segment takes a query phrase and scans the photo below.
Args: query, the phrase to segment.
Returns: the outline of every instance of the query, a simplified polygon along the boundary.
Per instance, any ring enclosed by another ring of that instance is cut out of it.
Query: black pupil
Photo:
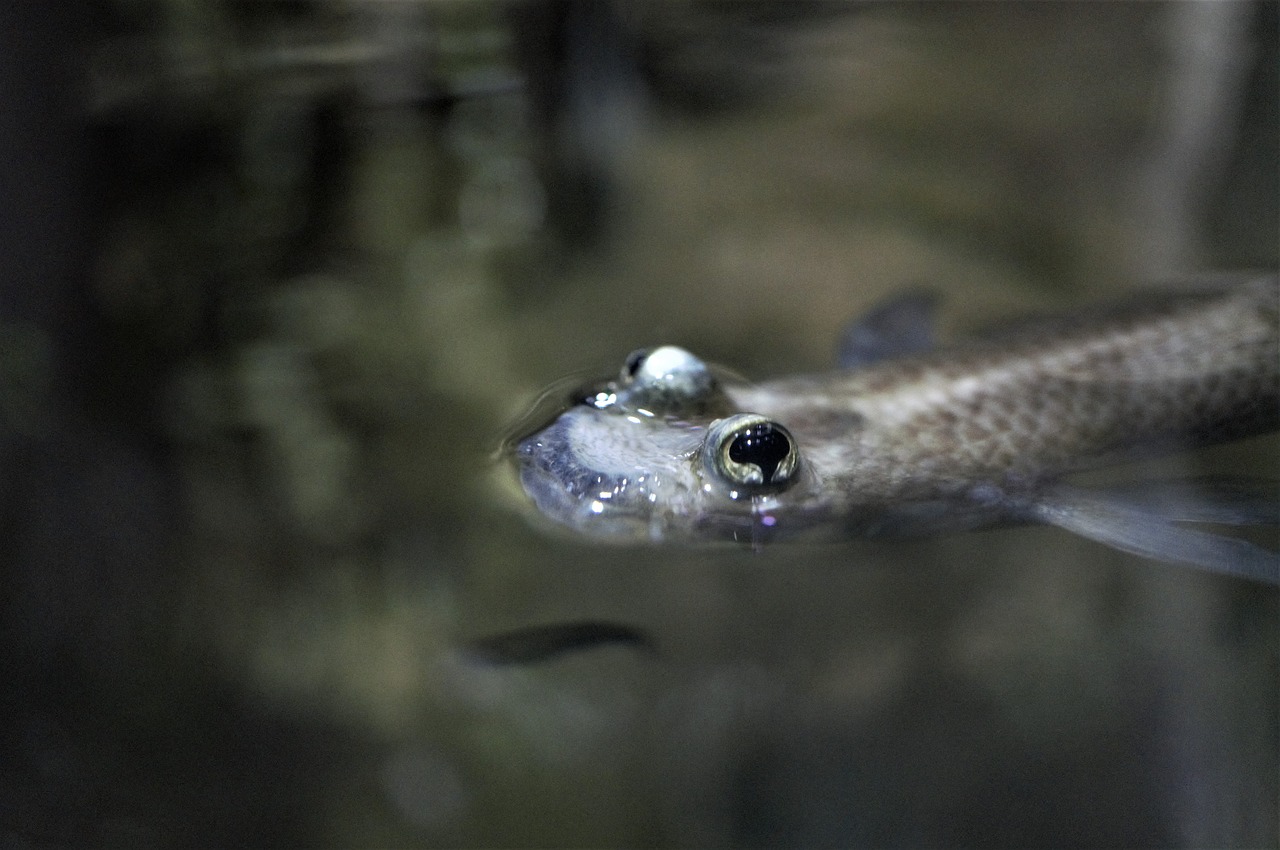
[[[647,356],[648,351],[638,351],[629,356],[625,364],[625,370],[628,377],[634,377]]]
[[[736,463],[756,465],[760,468],[765,485],[771,483],[778,466],[786,459],[791,450],[789,438],[766,423],[760,423],[746,428],[735,436],[728,450],[728,457]]]

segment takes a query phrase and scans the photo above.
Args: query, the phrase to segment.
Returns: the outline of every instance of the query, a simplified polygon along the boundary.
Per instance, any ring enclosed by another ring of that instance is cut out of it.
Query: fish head
[[[703,542],[709,540],[744,540],[757,543],[783,530],[793,495],[812,483],[794,438],[783,424],[758,414],[734,410],[707,366],[685,351],[668,346],[629,357],[620,380],[581,394],[581,399],[544,426],[510,444],[523,489],[543,515],[581,535],[616,542]]]

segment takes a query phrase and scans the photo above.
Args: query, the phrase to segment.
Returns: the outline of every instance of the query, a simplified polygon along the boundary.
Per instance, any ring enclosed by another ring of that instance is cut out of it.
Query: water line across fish
[[[786,539],[833,540],[862,536],[935,534],[1005,523],[1046,522],[1140,555],[1280,584],[1280,555],[1242,539],[1187,524],[1280,524],[1280,489],[1275,481],[1238,479],[1109,490],[1075,488],[1061,479],[1071,473],[1153,454],[1193,448],[1280,429],[1280,278],[1267,274],[1214,279],[1187,290],[1152,292],[1119,304],[1052,319],[1037,319],[947,348],[932,348],[932,300],[914,292],[875,309],[846,333],[841,370],[752,384],[725,378],[686,350],[669,346],[631,354],[618,379],[571,394],[548,425],[508,442],[525,491],[544,515],[582,535],[615,542],[695,543],[729,539],[758,545]]]

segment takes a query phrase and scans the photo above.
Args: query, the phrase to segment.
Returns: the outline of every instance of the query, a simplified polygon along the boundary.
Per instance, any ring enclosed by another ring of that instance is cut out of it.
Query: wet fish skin
[[[1280,429],[1280,280],[1270,274],[1232,280],[1219,278],[1189,291],[1162,291],[1055,319],[1036,319],[944,349],[917,353],[888,339],[883,360],[859,345],[861,367],[758,383],[688,380],[707,366],[685,351],[662,349],[683,383],[707,394],[667,410],[628,406],[624,399],[662,397],[627,386],[629,370],[586,403],[565,409],[550,425],[512,444],[524,489],[547,517],[577,532],[603,540],[696,543],[719,539],[761,543],[788,538],[822,539],[942,533],[1008,522],[1050,522],[1129,551],[1280,583],[1280,557],[1258,547],[1194,538],[1145,505],[1129,510],[1111,494],[1094,505],[1084,489],[1055,489],[1064,475],[1141,456],[1193,448]],[[735,415],[758,426],[762,419],[776,424],[795,449],[794,472],[774,486],[729,480],[727,445],[708,445],[731,434]],[[881,330],[896,323],[891,304],[868,314]],[[917,293],[906,305],[907,314],[928,319]],[[1126,523],[1133,520],[1133,545],[1126,545]],[[906,327],[915,340],[929,335]]]

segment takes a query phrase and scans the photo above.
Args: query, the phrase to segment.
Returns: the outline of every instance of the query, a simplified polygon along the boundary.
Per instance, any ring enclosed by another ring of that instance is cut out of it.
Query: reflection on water
[[[826,366],[842,323],[885,294],[924,282],[943,291],[948,334],[1017,310],[1089,300],[1169,271],[1276,265],[1276,7],[1272,4],[657,6],[581,2],[502,5],[407,2],[192,4],[154,0],[85,11],[0,13],[0,77],[21,81],[1,111],[14,153],[0,173],[9,201],[0,339],[6,659],[13,674],[3,722],[5,841],[12,844],[639,845],[1274,845],[1277,839],[1280,632],[1275,590],[1139,561],[1047,528],[998,531],[914,544],[701,551],[593,547],[533,524],[491,456],[505,425],[554,380],[665,341],[758,377]],[[584,621],[631,625],[653,640],[653,653],[619,641],[525,665],[494,665],[463,650],[474,641],[534,626]],[[1280,471],[1274,437],[1165,463],[1164,470]]]

